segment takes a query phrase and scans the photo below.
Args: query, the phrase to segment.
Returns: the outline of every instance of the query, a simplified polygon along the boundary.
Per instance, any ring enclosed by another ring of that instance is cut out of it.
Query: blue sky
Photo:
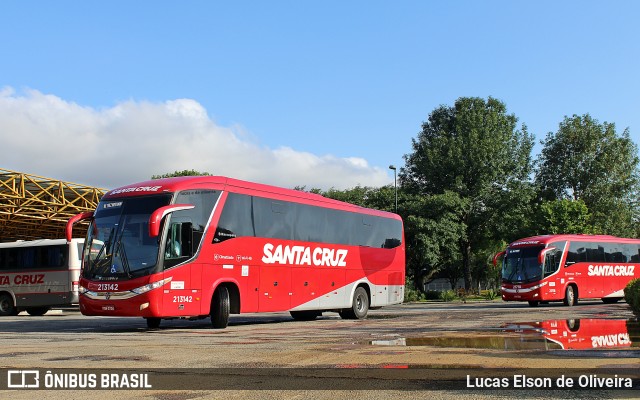
[[[357,184],[377,186],[394,182],[388,164],[403,165],[403,155],[411,152],[411,142],[433,109],[463,96],[497,97],[540,141],[567,115],[589,113],[600,121],[614,122],[619,132],[628,127],[635,142],[640,144],[640,2],[631,1],[267,1],[221,1],[51,2],[1,1],[0,48],[0,136],[5,148],[0,167],[110,188],[144,179],[153,174],[193,168],[277,185],[346,188]]]

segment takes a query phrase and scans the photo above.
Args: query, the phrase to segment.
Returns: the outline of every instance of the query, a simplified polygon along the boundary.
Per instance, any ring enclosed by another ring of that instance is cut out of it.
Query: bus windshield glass
[[[88,279],[124,279],[142,276],[155,272],[158,262],[158,238],[150,237],[148,231],[149,216],[158,208],[168,205],[171,199],[170,193],[164,195],[106,200],[100,202],[94,215],[94,219],[89,230],[84,253],[83,276]]]
[[[543,246],[535,246],[531,247],[525,247],[512,249],[508,248],[503,262],[502,275],[502,281],[509,283],[524,283],[536,281],[542,279],[543,275],[543,269],[538,260],[539,253],[543,250]]]

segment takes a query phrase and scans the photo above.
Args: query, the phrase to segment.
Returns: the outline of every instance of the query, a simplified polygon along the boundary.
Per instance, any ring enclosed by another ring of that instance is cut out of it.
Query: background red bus
[[[289,311],[295,319],[314,319],[324,311],[338,311],[343,318],[365,318],[369,308],[401,303],[404,297],[405,257],[402,219],[396,214],[361,207],[325,198],[319,195],[220,177],[184,177],[147,181],[106,192],[94,213],[84,213],[72,218],[67,225],[67,237],[74,223],[83,219],[91,219],[85,246],[80,284],[80,310],[85,315],[135,316],[146,318],[149,327],[158,327],[162,318],[190,317],[210,317],[214,328],[226,328],[230,314],[257,312]]]
[[[525,238],[511,243],[504,252],[497,254],[494,260],[496,264],[499,256],[504,255],[502,267],[502,299],[506,301],[528,301],[530,306],[537,306],[540,302],[563,301],[565,305],[571,306],[577,303],[579,299],[598,298],[605,302],[616,302],[624,297],[623,289],[631,279],[640,278],[640,240],[614,237],[605,235],[548,235]]]

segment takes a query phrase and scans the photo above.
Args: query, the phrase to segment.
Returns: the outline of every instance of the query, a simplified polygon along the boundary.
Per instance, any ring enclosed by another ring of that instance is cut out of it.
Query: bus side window
[[[630,245],[625,245],[629,262],[637,263],[640,262],[640,246],[633,244],[628,244]]]
[[[546,256],[544,268],[544,277],[551,275],[557,271],[558,271],[562,257],[567,242],[554,242],[549,245],[555,247],[555,250],[548,252]]]
[[[579,259],[578,250],[577,246],[581,244],[580,243],[572,242],[569,247],[565,263],[565,267],[567,267],[576,263],[580,261]]]
[[[250,196],[233,193],[229,193],[220,217],[218,223],[213,240],[214,244],[238,237],[254,236],[254,230],[252,214],[252,197]]]
[[[193,242],[191,235],[192,233],[192,224],[189,222],[174,222],[169,228],[169,232],[165,249],[165,259],[172,259],[184,257],[190,258],[193,254],[192,242]]]
[[[627,263],[627,254],[626,250],[623,245],[618,244],[614,243],[600,243],[599,246],[601,246],[604,250],[605,257],[605,261],[610,262]]]
[[[587,250],[587,260],[585,261],[592,262],[605,262],[605,253],[604,248],[600,243],[588,243],[589,247]]]

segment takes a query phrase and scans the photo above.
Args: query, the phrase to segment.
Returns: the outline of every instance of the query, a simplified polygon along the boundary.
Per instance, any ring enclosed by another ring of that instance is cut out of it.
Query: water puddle
[[[640,348],[640,323],[635,320],[607,319],[575,319],[573,320],[549,320],[538,322],[510,323],[493,330],[473,332],[458,332],[442,336],[409,338],[396,337],[370,341],[369,345],[384,346],[427,346],[449,348],[465,348],[511,350],[575,350],[612,349],[621,350],[631,348]]]

